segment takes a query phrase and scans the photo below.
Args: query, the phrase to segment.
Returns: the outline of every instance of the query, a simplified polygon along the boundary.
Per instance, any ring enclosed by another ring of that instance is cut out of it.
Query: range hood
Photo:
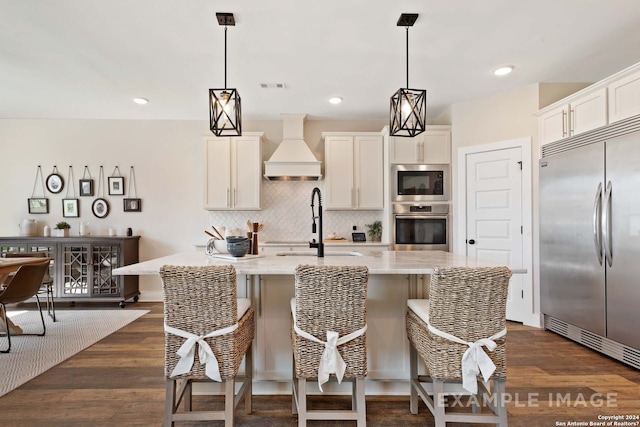
[[[264,176],[269,180],[317,180],[321,178],[321,163],[315,157],[307,145],[304,140],[304,121],[307,114],[281,114],[283,125],[283,139],[269,160],[264,162],[265,166],[265,172]]]

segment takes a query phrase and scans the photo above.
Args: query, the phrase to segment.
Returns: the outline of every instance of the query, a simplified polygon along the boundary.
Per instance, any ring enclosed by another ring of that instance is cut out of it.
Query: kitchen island
[[[291,393],[292,354],[291,350],[289,301],[294,295],[294,275],[296,267],[301,264],[320,265],[366,265],[370,271],[367,307],[367,325],[368,374],[366,389],[366,394],[409,394],[409,345],[405,331],[406,299],[411,298],[427,298],[429,276],[437,266],[495,266],[495,263],[480,261],[443,251],[418,251],[414,252],[370,251],[353,252],[343,251],[337,252],[327,251],[324,258],[317,258],[309,249],[300,252],[292,251],[265,255],[253,258],[247,257],[231,261],[207,256],[202,252],[184,252],[115,269],[113,274],[134,275],[157,275],[162,265],[180,265],[199,266],[232,264],[238,275],[238,296],[251,297],[256,314],[256,337],[254,347],[254,393],[259,394]],[[327,390],[349,393],[349,384],[338,385],[331,383]],[[525,271],[513,268],[514,274]],[[215,390],[213,386],[207,386],[206,390]],[[312,392],[318,389],[311,387]]]

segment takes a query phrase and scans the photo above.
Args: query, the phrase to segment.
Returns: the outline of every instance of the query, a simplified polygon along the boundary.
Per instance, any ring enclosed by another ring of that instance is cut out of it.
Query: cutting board
[[[221,254],[216,254],[208,255],[209,257],[219,259],[235,262],[255,259],[258,258],[264,257],[264,254],[252,255],[248,254],[243,257],[235,257],[229,254],[225,254],[219,253]]]
[[[349,241],[347,239],[343,238],[341,239],[324,239],[324,243],[348,243]]]

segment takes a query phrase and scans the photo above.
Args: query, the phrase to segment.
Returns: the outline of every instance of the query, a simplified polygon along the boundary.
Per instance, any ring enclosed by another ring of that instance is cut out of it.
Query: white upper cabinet
[[[451,137],[450,126],[427,126],[427,130],[413,138],[395,137],[390,137],[390,164],[447,164],[451,162]]]
[[[640,114],[640,70],[636,72],[611,83],[608,87],[609,101],[609,122],[611,123]]]
[[[570,103],[562,105],[554,109],[548,111],[539,117],[541,143],[544,144],[568,137],[574,136],[587,131],[603,126],[607,125],[607,91],[605,87],[589,92],[581,96],[571,99]]]
[[[261,206],[261,192],[262,164],[261,141],[262,133],[246,133],[240,137],[205,137],[204,144],[205,173],[204,192],[204,207],[208,210],[259,210]]]
[[[539,120],[539,135],[541,145],[576,135],[640,114],[640,63],[639,63],[590,86],[543,109],[536,113]]]
[[[378,210],[383,209],[383,139],[381,134],[338,134],[323,133],[325,144],[325,181],[324,208],[334,210]]]

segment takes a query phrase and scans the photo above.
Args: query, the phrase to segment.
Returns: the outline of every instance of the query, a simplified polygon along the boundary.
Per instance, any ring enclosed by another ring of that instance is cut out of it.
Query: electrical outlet
[[[352,230],[355,230],[353,231],[357,230],[357,226],[355,225],[354,225],[352,226]]]

